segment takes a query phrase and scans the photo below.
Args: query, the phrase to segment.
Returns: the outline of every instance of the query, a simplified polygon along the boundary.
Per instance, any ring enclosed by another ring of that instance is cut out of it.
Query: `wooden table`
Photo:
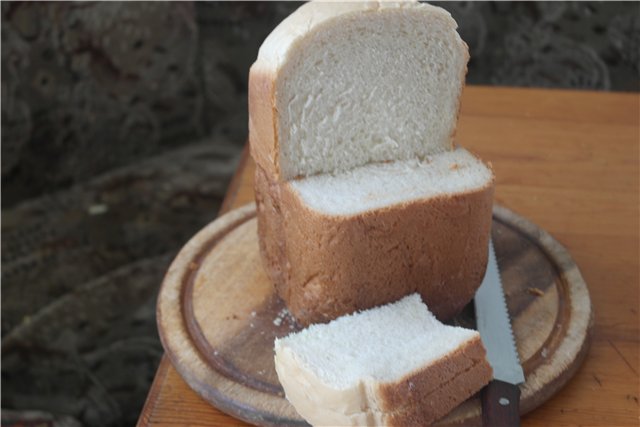
[[[640,96],[636,94],[618,94],[572,91],[477,87],[467,87],[464,93],[457,135],[458,142],[493,164],[497,179],[496,201],[531,220],[549,232],[570,251],[581,270],[590,291],[595,314],[595,324],[590,352],[586,361],[573,380],[553,398],[523,419],[523,426],[563,426],[586,425],[611,426],[640,425],[639,392],[640,384],[639,369],[639,193]],[[138,426],[240,426],[246,424],[223,413],[208,404],[192,391],[177,374],[165,355],[162,360],[139,420]],[[253,178],[254,165],[245,148],[240,165],[228,190],[222,211],[233,209],[253,200]]]

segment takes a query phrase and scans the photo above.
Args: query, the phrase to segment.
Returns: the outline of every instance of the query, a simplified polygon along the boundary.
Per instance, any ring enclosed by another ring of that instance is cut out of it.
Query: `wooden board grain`
[[[207,401],[231,415],[257,425],[306,425],[283,397],[273,365],[273,339],[299,329],[276,295],[262,268],[258,251],[254,204],[250,205],[224,215],[204,229],[185,246],[168,271],[158,301],[158,325],[165,350],[175,368],[190,386]],[[492,233],[502,274],[509,311],[513,320],[514,334],[527,379],[522,387],[521,412],[529,412],[550,397],[570,379],[586,355],[592,318],[589,294],[580,273],[568,253],[551,236],[528,221],[501,207],[495,207]],[[479,400],[475,397],[461,405],[438,424],[443,425],[478,424],[480,417]],[[453,323],[474,327],[472,308],[468,307]]]

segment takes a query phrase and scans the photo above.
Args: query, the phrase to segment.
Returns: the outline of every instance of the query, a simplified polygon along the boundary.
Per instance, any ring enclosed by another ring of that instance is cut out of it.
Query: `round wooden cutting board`
[[[173,365],[189,385],[206,400],[225,412],[251,423],[264,426],[307,425],[285,399],[274,368],[273,357],[273,340],[300,329],[277,296],[262,267],[258,247],[255,205],[251,204],[226,214],[205,227],[182,249],[167,273],[158,299],[157,318],[162,343]],[[495,206],[492,234],[518,349],[527,381],[521,387],[521,414],[530,411],[549,398],[571,378],[586,355],[592,315],[588,290],[575,264],[566,250],[547,233],[531,223],[504,208]],[[480,406],[478,397],[472,397],[440,421],[437,425],[480,424]],[[474,328],[473,309],[471,304],[452,323]]]

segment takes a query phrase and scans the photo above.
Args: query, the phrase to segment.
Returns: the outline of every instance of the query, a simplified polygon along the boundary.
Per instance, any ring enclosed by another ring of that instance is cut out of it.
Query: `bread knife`
[[[474,301],[477,327],[487,352],[487,359],[493,369],[494,377],[492,381],[482,389],[481,394],[483,426],[498,427],[509,427],[520,426],[520,415],[519,411],[520,389],[518,385],[524,382],[525,378],[516,348],[495,253],[493,243],[490,239],[489,246],[488,263],[484,278],[476,293]]]

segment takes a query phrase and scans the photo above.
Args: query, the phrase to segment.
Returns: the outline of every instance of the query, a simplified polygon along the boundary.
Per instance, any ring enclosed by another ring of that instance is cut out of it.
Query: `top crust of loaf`
[[[304,5],[282,22],[265,40],[250,71],[249,86],[250,134],[252,155],[260,166],[280,181],[302,176],[345,171],[368,163],[419,158],[451,148],[468,56],[467,47],[456,32],[457,25],[448,12],[433,6],[410,1],[406,2],[311,2]]]

